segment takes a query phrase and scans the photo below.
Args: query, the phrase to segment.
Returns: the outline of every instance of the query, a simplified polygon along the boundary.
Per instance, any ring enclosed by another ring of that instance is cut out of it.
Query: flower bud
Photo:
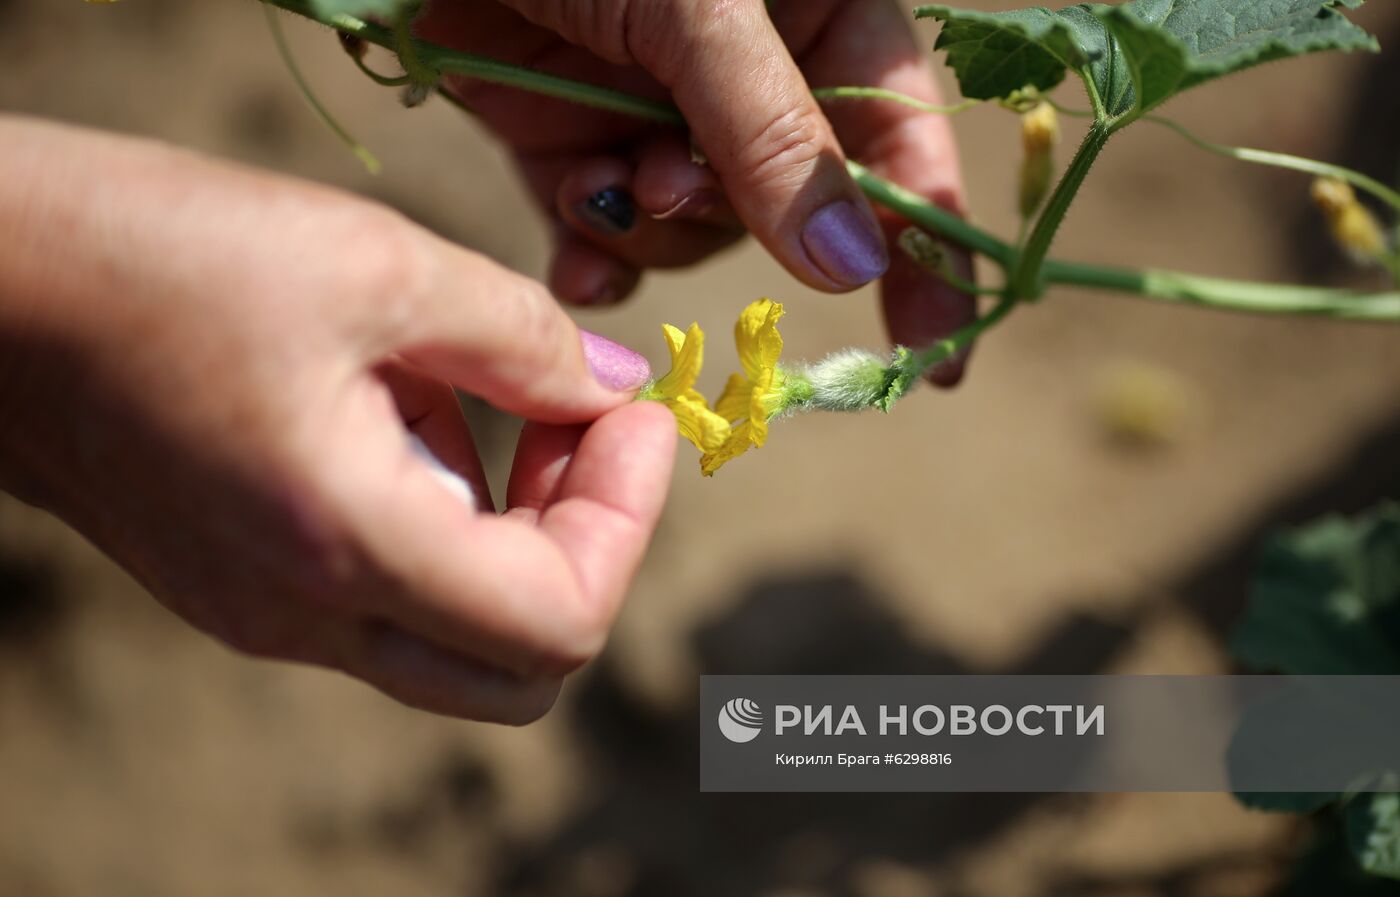
[[[1336,178],[1318,178],[1312,185],[1311,193],[1313,201],[1326,218],[1333,238],[1340,247],[1358,263],[1374,263],[1383,260],[1389,251],[1384,230],[1374,214],[1361,203],[1348,183]]]
[[[1030,218],[1039,209],[1049,191],[1054,171],[1054,148],[1060,137],[1059,121],[1055,110],[1049,103],[1041,102],[1021,116],[1022,128],[1023,160],[1020,177],[1019,208],[1022,218]]]
[[[911,226],[902,230],[897,239],[897,245],[908,257],[925,270],[937,274],[943,274],[946,270],[947,256],[941,244],[927,232],[919,228]]]

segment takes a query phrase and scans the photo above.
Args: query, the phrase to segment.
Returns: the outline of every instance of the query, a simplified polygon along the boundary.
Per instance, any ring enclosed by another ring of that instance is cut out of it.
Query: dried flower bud
[[[912,226],[904,229],[897,238],[897,246],[919,266],[932,273],[941,274],[946,270],[947,256],[941,244],[924,230]]]
[[[1312,185],[1311,193],[1313,201],[1325,217],[1334,240],[1349,255],[1359,263],[1374,263],[1383,260],[1389,251],[1383,227],[1374,214],[1360,202],[1351,186],[1342,180],[1334,178],[1318,178]]]
[[[1020,178],[1019,209],[1022,217],[1029,218],[1037,211],[1048,193],[1053,176],[1054,162],[1054,147],[1059,142],[1060,132],[1058,117],[1054,108],[1048,103],[1042,102],[1021,116],[1022,130],[1023,158]]]
[[[400,96],[401,103],[407,108],[416,108],[426,102],[433,89],[433,85],[421,83],[412,83],[405,86]]]

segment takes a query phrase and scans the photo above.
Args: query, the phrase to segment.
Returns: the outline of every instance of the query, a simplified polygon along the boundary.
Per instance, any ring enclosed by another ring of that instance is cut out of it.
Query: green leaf
[[[1339,813],[1319,820],[1314,825],[1313,842],[1298,859],[1287,883],[1278,893],[1278,897],[1396,897],[1397,888],[1393,882],[1366,874],[1361,870],[1348,847]]]
[[[915,11],[918,17],[934,18],[945,23],[934,49],[946,51],[948,63],[956,72],[964,96],[977,99],[1000,99],[1029,86],[1045,92],[1059,84],[1069,69],[1092,79],[1101,98],[1113,98],[1114,105],[1122,105],[1131,89],[1130,74],[1106,26],[1095,17],[1087,3],[1053,12],[1042,7],[996,13],[979,12],[942,5],[922,6]]]
[[[314,13],[324,21],[338,15],[345,15],[360,19],[376,16],[385,17],[392,17],[407,4],[408,0],[310,0]]]
[[[945,23],[935,48],[945,50],[965,96],[998,100],[1028,86],[1044,91],[1058,85],[1068,69],[1083,78],[1107,117],[1136,116],[1201,83],[1272,60],[1323,50],[1379,49],[1374,38],[1346,18],[1336,7],[1358,8],[1364,0],[1133,0],[1117,6],[1086,2],[1054,11],[1041,7],[997,13],[978,12],[942,5],[920,7],[915,14]]]
[[[1346,826],[1348,842],[1356,859],[1368,873],[1387,878],[1400,879],[1400,794],[1392,793],[1361,794],[1351,801],[1346,810]]]
[[[1255,579],[1246,616],[1230,642],[1235,656],[1251,667],[1299,675],[1355,674],[1400,675],[1400,505],[1390,503],[1354,520],[1335,516],[1274,538],[1265,548]]]
[[[1140,110],[1151,109],[1174,95],[1218,77],[1270,61],[1325,50],[1379,50],[1374,38],[1335,9],[1335,0],[1274,0],[1265,4],[1255,0],[1135,0],[1120,6],[1095,6],[1095,13],[1115,35],[1132,69]],[[1364,0],[1340,0],[1348,8],[1358,8]]]

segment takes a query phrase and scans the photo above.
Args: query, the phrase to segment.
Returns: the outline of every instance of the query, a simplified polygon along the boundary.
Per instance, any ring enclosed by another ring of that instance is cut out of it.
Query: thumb
[[[586,423],[627,402],[652,375],[645,357],[613,341],[577,328],[542,285],[492,261],[431,236],[433,259],[424,267],[428,272],[415,289],[388,351],[509,413],[546,424]]]
[[[669,89],[744,224],[792,274],[814,288],[836,291],[853,289],[882,276],[890,259],[875,215],[845,169],[842,149],[760,0],[664,0],[636,0],[581,4],[536,0],[510,0],[524,15],[612,60],[636,62]],[[578,7],[593,10],[592,15],[578,15]]]

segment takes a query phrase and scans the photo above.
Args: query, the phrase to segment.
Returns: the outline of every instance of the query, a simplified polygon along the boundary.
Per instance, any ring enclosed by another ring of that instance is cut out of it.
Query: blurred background
[[[665,519],[606,655],[573,681],[548,719],[523,731],[460,723],[406,711],[361,685],[320,671],[245,661],[185,627],[62,524],[0,495],[0,896],[9,897],[340,894],[541,897],[1240,897],[1273,893],[1306,831],[1295,820],[1246,812],[1225,795],[702,795],[697,792],[697,673],[1211,673],[1232,669],[1222,642],[1243,606],[1254,548],[1269,528],[1400,494],[1400,332],[1391,327],[1239,317],[1065,290],[1020,313],[979,347],[965,384],[954,392],[919,391],[888,416],[797,418],[775,429],[769,446],[703,481],[686,445]],[[361,192],[524,272],[542,274],[548,235],[496,146],[442,101],[412,112],[355,72],[328,31],[288,19],[289,36],[319,95],[386,164],[371,178],[309,112],[278,59],[257,3],[136,0],[105,8],[67,0],[0,0],[0,108],[151,137]],[[1318,283],[1373,282],[1340,261],[1307,201],[1307,179],[1206,156],[1165,131],[1140,125],[1111,146],[1055,250],[1064,257]],[[1400,163],[1400,57],[1322,56],[1264,67],[1177,101],[1169,113],[1211,139],[1347,162],[1391,182]],[[743,304],[765,294],[789,304],[783,332],[794,357],[883,342],[872,292],[824,296],[802,289],[750,244],[694,271],[654,276],[624,309],[582,315],[585,326],[639,348],[665,369],[659,323],[696,321],[722,336]],[[990,107],[957,120],[975,217],[996,232],[1013,233],[1018,134],[1015,117]],[[469,407],[498,484],[519,422]],[[1400,47],[1400,6],[1373,2],[1354,18]],[[717,392],[729,349],[719,336],[705,387]]]

